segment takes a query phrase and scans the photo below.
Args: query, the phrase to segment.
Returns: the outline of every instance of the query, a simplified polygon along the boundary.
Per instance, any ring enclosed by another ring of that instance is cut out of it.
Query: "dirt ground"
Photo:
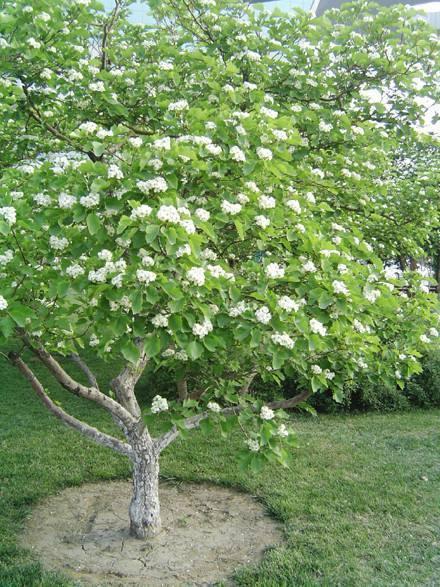
[[[122,481],[96,484],[67,489],[37,505],[26,525],[22,544],[33,551],[46,568],[61,571],[85,585],[154,587],[163,586],[205,586],[228,580],[235,569],[241,566],[258,562],[267,548],[281,542],[282,536],[279,524],[265,513],[263,506],[250,495],[214,485],[181,484],[169,482],[161,484],[160,491],[163,529],[158,536],[147,541],[139,541],[128,536],[128,508],[132,484]]]

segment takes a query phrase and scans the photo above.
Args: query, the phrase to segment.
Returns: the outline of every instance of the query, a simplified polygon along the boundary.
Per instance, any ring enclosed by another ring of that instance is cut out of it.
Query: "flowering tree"
[[[433,95],[436,38],[426,25],[399,7],[385,10],[357,3],[318,20],[302,12],[293,17],[256,12],[244,3],[206,0],[167,0],[155,6],[158,25],[153,28],[129,23],[126,2],[119,0],[108,15],[95,0],[0,1],[1,111],[5,123],[0,131],[2,176],[0,188],[1,277],[0,330],[4,344],[19,340],[8,356],[53,414],[88,437],[129,457],[133,464],[134,491],[130,507],[131,532],[138,537],[154,534],[160,527],[158,480],[160,453],[180,434],[199,425],[226,434],[233,419],[239,418],[248,448],[243,460],[256,468],[263,459],[285,463],[292,435],[279,408],[294,407],[319,389],[330,389],[338,399],[345,379],[364,369],[384,381],[403,379],[418,370],[418,353],[437,337],[433,314],[435,300],[421,291],[419,276],[391,277],[373,247],[363,237],[361,219],[371,213],[372,195],[382,190],[382,175],[393,166],[393,153],[424,112],[417,95]],[[20,349],[29,349],[67,391],[98,404],[111,414],[125,440],[100,431],[70,415],[54,402],[26,361]],[[168,429],[153,438],[135,395],[135,385],[148,363],[175,369],[180,396],[173,402],[156,395],[146,415],[169,411]],[[287,400],[264,403],[248,393],[252,377],[279,378],[294,371],[299,375],[305,391]],[[110,392],[103,389],[80,355],[89,347],[107,361],[124,359],[124,367],[112,382]],[[85,385],[68,374],[58,357],[72,355],[89,381]],[[373,96],[386,95],[387,108]]]

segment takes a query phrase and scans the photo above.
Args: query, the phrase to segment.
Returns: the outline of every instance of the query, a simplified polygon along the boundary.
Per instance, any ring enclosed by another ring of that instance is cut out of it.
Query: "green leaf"
[[[99,217],[95,214],[97,213],[90,213],[87,217],[86,221],[89,232],[92,235],[96,234],[99,230],[101,226],[101,223]]]
[[[18,325],[18,326],[23,327],[26,325],[27,320],[33,316],[34,312],[30,309],[24,306],[16,306],[10,309],[9,314]]]
[[[121,349],[122,354],[126,360],[130,362],[135,363],[139,360],[140,356],[140,352],[138,348],[133,342],[129,341],[128,340]]]
[[[196,360],[202,355],[204,351],[204,347],[199,343],[197,341],[193,341],[186,345],[186,349],[185,349],[188,355],[192,360]]]
[[[93,143],[92,141],[93,153],[96,155],[94,156],[100,157],[105,151],[105,147],[102,143],[94,141]]]
[[[156,238],[159,233],[160,227],[156,225],[150,225],[146,227],[145,232],[145,239],[148,244],[152,243]]]
[[[241,240],[244,240],[245,236],[245,233],[243,225],[239,220],[235,220],[234,223],[237,230],[237,232]]]
[[[160,337],[155,335],[151,335],[145,339],[144,346],[145,351],[149,357],[153,357],[157,355],[158,355],[161,350],[161,342]]]

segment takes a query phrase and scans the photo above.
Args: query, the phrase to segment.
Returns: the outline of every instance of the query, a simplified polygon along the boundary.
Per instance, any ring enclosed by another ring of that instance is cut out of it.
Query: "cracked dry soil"
[[[233,571],[240,566],[259,562],[267,548],[281,542],[282,536],[279,524],[265,513],[263,506],[252,496],[229,489],[211,485],[161,483],[160,490],[163,529],[156,538],[145,541],[139,541],[128,536],[128,509],[132,483],[121,481],[96,484],[67,489],[37,505],[27,523],[22,538],[22,545],[31,549],[47,569],[58,570],[87,585],[155,587],[162,586],[208,586],[220,581],[229,582]]]

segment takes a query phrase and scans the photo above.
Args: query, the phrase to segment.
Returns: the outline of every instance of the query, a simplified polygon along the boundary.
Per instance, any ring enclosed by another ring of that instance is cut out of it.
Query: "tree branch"
[[[9,360],[16,366],[23,375],[29,382],[37,395],[50,412],[68,426],[80,432],[85,436],[100,445],[113,450],[132,459],[133,455],[132,448],[126,443],[114,437],[104,433],[67,413],[63,409],[56,405],[46,393],[41,383],[33,372],[17,353],[11,351],[8,355]]]
[[[21,336],[26,345],[39,359],[43,363],[62,386],[68,391],[76,395],[93,401],[107,410],[125,425],[128,429],[132,429],[138,423],[138,419],[135,419],[132,414],[116,401],[104,394],[94,387],[88,387],[83,385],[72,378],[46,349],[41,345],[35,347],[26,335]]]
[[[110,387],[115,393],[119,403],[133,416],[138,420],[141,416],[141,410],[134,393],[134,389],[137,382],[141,376],[148,362],[148,357],[144,351],[143,346],[143,340],[138,339],[135,343],[140,352],[140,357],[136,364],[128,363],[124,368],[111,382]]]
[[[82,358],[77,354],[72,354],[68,357],[75,363],[76,363],[81,370],[86,376],[90,386],[96,388],[99,392],[99,385],[96,378],[94,374]]]
[[[304,391],[291,398],[284,400],[275,401],[267,404],[270,409],[289,409],[308,399],[312,395],[313,391]],[[173,428],[155,440],[155,444],[160,453],[163,450],[179,436],[180,432],[175,425]],[[204,412],[202,413],[188,418],[184,421],[184,425],[187,430],[198,428],[201,421],[209,417],[210,412]],[[239,405],[237,406],[229,407],[222,409],[219,413],[225,416],[238,415],[244,408],[244,406]]]

